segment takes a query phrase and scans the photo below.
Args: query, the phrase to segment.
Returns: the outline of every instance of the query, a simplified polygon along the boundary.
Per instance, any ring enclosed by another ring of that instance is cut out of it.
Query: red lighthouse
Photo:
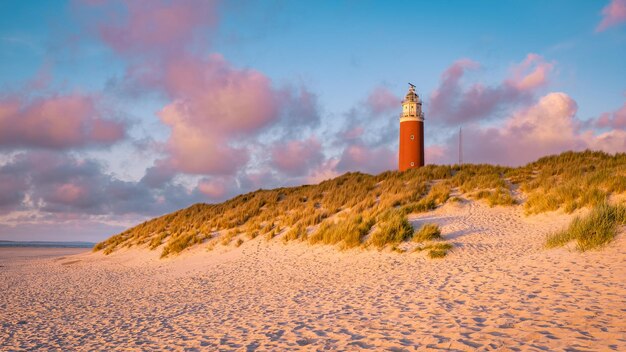
[[[400,171],[404,171],[408,169],[424,166],[424,115],[422,111],[422,104],[419,97],[415,92],[415,86],[409,83],[409,90],[405,98],[402,102],[402,112],[400,116],[399,155],[399,162],[398,166]]]

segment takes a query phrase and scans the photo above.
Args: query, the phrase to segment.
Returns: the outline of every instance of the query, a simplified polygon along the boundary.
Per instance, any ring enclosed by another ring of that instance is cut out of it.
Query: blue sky
[[[130,2],[119,1],[103,3],[48,1],[31,2],[7,0],[0,3],[0,130],[0,176],[9,195],[0,198],[0,239],[57,239],[98,240],[137,221],[201,201],[212,202],[255,189],[315,182],[349,171],[378,172],[395,167],[398,103],[412,81],[425,102],[427,163],[450,163],[456,160],[454,141],[459,125],[467,129],[467,161],[519,165],[547,154],[573,149],[600,149],[609,152],[624,152],[626,75],[626,48],[625,1],[328,1]],[[517,145],[502,147],[497,143],[518,132],[520,125],[528,129],[528,139]],[[37,177],[56,167],[76,170],[53,179]],[[128,200],[129,196],[101,197],[125,192],[155,207],[139,206]],[[52,169],[35,168],[33,160]],[[514,155],[514,147],[529,152]],[[42,131],[33,131],[33,126],[45,126]],[[233,94],[241,94],[242,106]]]
[[[626,41],[623,28],[614,28],[601,33],[594,32],[606,2],[600,1],[429,1],[401,1],[392,3],[380,1],[322,1],[313,6],[306,2],[267,2],[228,2],[219,7],[221,24],[213,39],[215,43],[213,50],[221,53],[237,66],[256,68],[279,82],[302,82],[314,86],[331,110],[348,109],[374,85],[384,84],[401,94],[408,79],[414,81],[425,95],[436,87],[441,72],[454,61],[462,57],[473,58],[486,67],[481,79],[488,80],[501,76],[508,66],[531,51],[559,63],[559,78],[554,86],[575,96],[585,117],[594,116],[612,106],[619,106],[623,100],[623,79],[626,75],[626,66],[622,62],[626,52]],[[56,82],[93,90],[104,89],[109,78],[123,73],[124,63],[117,59],[100,43],[84,39],[77,48],[68,42],[81,31],[69,2],[41,1],[36,4],[10,0],[1,2],[0,49],[2,88],[9,89],[30,78],[47,62],[55,65]],[[77,50],[79,55],[70,55],[66,50]]]

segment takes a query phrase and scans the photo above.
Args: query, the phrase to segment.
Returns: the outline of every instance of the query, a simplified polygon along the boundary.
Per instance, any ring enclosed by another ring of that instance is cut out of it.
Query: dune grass
[[[361,246],[363,238],[367,235],[374,223],[374,219],[370,218],[364,218],[361,214],[342,219],[337,222],[330,221],[326,221],[320,225],[316,232],[309,236],[309,243],[314,244],[321,243],[329,245],[339,244],[341,249],[346,249]]]
[[[442,258],[446,256],[449,250],[453,248],[452,244],[446,243],[435,244],[431,249],[430,247],[428,254],[429,258],[433,259]]]
[[[303,225],[299,224],[289,229],[285,234],[282,239],[284,243],[300,239],[300,240],[305,239],[306,235],[306,229]]]
[[[398,209],[391,209],[380,216],[377,229],[372,233],[369,239],[369,244],[370,244],[378,248],[382,248],[390,244],[394,245],[402,242],[412,237],[414,232],[412,225],[409,222],[404,212]]]
[[[225,246],[229,245],[234,237],[236,237],[239,233],[236,229],[232,229],[228,231],[223,235],[221,237],[221,241],[220,241],[223,246]]]
[[[421,251],[428,250],[428,257],[432,259],[441,258],[445,257],[447,254],[453,247],[450,243],[443,241],[443,237],[441,235],[441,230],[437,224],[426,223],[420,229],[415,232],[412,239],[414,242],[421,243],[413,251]],[[425,242],[428,243],[424,245],[420,245]]]
[[[498,187],[494,190],[481,190],[473,194],[472,197],[476,199],[482,199],[486,200],[490,207],[499,206],[506,206],[515,205],[516,203],[510,192],[507,188]]]
[[[526,214],[534,214],[561,209],[568,213],[583,207],[594,207],[605,203],[610,195],[626,192],[626,154],[620,153],[613,155],[602,152],[590,151],[582,152],[566,152],[559,155],[545,157],[523,167],[511,170],[508,174],[512,181],[521,185],[520,189],[529,196],[524,205]]]
[[[423,225],[419,230],[414,233],[412,240],[419,243],[427,241],[437,240],[441,239],[441,230],[437,224],[432,224],[428,223]]]
[[[271,240],[275,237],[277,236],[277,234],[276,230],[271,230],[266,233],[265,236],[266,241],[270,241]]]
[[[438,206],[445,203],[449,199],[450,195],[451,188],[449,183],[445,182],[440,182],[430,187],[429,191],[425,196],[421,197],[416,201],[412,201],[402,207],[405,214],[414,213],[426,212],[434,209]]]
[[[419,246],[414,249],[415,252],[419,252],[427,250],[428,252],[428,257],[432,259],[442,258],[446,256],[448,252],[453,248],[453,245],[447,242],[437,242],[435,243],[431,243],[424,246]]]
[[[622,205],[610,205],[605,203],[595,207],[586,217],[576,217],[565,230],[554,233],[548,236],[544,245],[548,248],[560,247],[572,241],[576,241],[576,248],[581,251],[585,251],[601,247],[612,241],[617,233],[618,226],[626,224],[626,207]]]
[[[306,240],[312,235],[315,243],[335,244],[347,248],[358,245],[378,247],[398,243],[399,239],[411,237],[400,218],[409,213],[430,211],[448,202],[452,191],[486,202],[491,206],[516,204],[509,188],[515,186],[529,197],[524,205],[525,213],[531,214],[560,209],[570,212],[582,207],[591,207],[605,202],[611,195],[626,192],[626,154],[611,154],[587,151],[578,153],[568,152],[540,159],[523,167],[513,168],[490,165],[431,165],[403,172],[389,171],[374,176],[360,173],[350,173],[313,185],[257,191],[241,195],[219,204],[198,204],[142,223],[97,244],[93,250],[109,254],[122,247],[143,246],[155,250],[160,248],[163,256],[174,255],[219,233],[219,242],[227,246],[241,234],[244,241],[261,236],[269,240],[289,229],[282,237],[287,241],[295,239]],[[360,226],[377,228],[366,242]],[[393,221],[385,214],[399,212]]]

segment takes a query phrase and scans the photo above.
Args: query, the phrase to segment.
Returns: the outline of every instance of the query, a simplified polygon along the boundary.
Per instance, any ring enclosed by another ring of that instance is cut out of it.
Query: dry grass
[[[283,242],[285,242],[297,240],[306,240],[307,238],[307,233],[306,229],[302,224],[298,224],[290,229],[283,237]]]
[[[236,236],[238,235],[238,231],[235,229],[229,231],[221,237],[221,244],[224,246],[226,246],[231,243],[232,239]]]
[[[271,240],[275,237],[277,236],[277,234],[276,230],[272,230],[272,231],[267,232],[265,236],[266,241],[270,241]]]
[[[528,194],[528,200],[524,205],[526,214],[534,214],[561,209],[569,213],[580,208],[597,206],[604,203],[611,194],[617,194],[626,192],[626,154],[620,153],[613,155],[602,152],[585,151],[580,153],[568,152],[553,156],[545,157],[522,168],[516,169],[510,173],[511,178],[516,180],[521,186],[521,190]]]
[[[402,235],[402,221],[390,222],[387,216],[392,210],[405,214],[432,210],[449,201],[452,190],[486,201],[490,205],[514,205],[515,201],[509,187],[513,184],[529,196],[524,206],[527,214],[562,209],[569,212],[579,208],[601,204],[612,194],[626,192],[626,154],[609,155],[603,152],[568,153],[544,158],[520,168],[511,168],[489,165],[438,166],[432,165],[404,172],[390,171],[375,176],[359,173],[348,173],[320,184],[270,190],[260,190],[239,196],[219,204],[199,204],[147,221],[97,244],[93,249],[108,254],[122,247],[144,246],[154,250],[162,247],[162,256],[172,255],[203,242],[213,234],[221,233],[220,242],[227,246],[238,234],[245,233],[248,240],[263,234],[268,241],[285,229],[291,229],[283,236],[286,240],[315,238],[312,242],[334,244],[347,248],[362,244],[363,236],[360,226],[375,225],[379,229],[365,245],[373,244],[377,246],[396,243]]]

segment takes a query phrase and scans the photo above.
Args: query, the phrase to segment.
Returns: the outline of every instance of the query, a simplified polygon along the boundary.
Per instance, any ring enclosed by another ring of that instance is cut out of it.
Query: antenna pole
[[[459,150],[458,149],[459,159],[459,165],[462,165],[463,163],[462,145],[462,127],[459,127],[459,142],[458,146]]]

